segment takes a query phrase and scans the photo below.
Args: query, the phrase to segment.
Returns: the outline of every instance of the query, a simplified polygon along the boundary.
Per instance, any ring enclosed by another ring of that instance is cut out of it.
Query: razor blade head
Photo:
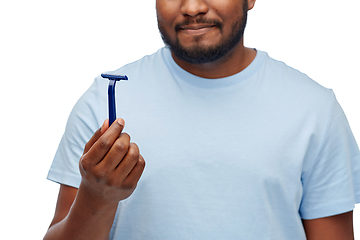
[[[128,80],[128,77],[125,75],[119,75],[105,74],[101,74],[102,79],[103,78],[106,78],[110,80],[118,81],[123,80]]]

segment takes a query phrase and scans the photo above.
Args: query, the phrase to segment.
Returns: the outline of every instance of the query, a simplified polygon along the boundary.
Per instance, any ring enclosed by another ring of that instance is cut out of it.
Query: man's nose
[[[182,0],[182,5],[180,10],[182,15],[186,16],[195,17],[198,15],[202,15],[207,13],[209,9],[208,6],[207,0]]]

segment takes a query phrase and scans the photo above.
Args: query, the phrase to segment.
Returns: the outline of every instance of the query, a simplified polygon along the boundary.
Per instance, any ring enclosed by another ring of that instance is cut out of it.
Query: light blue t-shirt
[[[268,240],[306,239],[301,219],[314,219],[351,211],[360,200],[360,153],[345,116],[332,91],[321,86],[303,74],[270,57],[264,52],[258,51],[255,59],[245,70],[232,76],[220,79],[206,79],[195,76],[185,71],[174,62],[168,48],[162,48],[156,53],[112,72],[128,76],[130,81],[118,83],[116,88],[117,116],[126,119],[125,130],[138,145],[146,163],[146,167],[135,191],[128,199],[120,202],[111,232],[111,239],[209,240],[213,239]],[[107,107],[107,80],[97,77],[92,85],[75,106],[69,118],[65,132],[48,175],[50,180],[75,187],[79,186],[81,180],[78,165],[85,144],[108,116]]]

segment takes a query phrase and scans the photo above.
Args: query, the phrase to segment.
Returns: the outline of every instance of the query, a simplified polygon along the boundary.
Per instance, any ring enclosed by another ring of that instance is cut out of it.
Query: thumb
[[[85,146],[84,150],[84,154],[88,152],[89,150],[93,145],[106,131],[109,127],[109,121],[107,118],[103,123],[103,125],[98,129],[87,143]]]

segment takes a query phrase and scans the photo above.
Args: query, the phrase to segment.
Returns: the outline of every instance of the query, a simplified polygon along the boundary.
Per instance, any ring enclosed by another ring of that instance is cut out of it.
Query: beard
[[[247,16],[248,6],[247,1],[245,0],[243,7],[243,15],[236,20],[232,25],[231,35],[218,44],[214,46],[201,46],[199,43],[202,37],[203,36],[194,37],[195,44],[192,46],[187,48],[181,45],[177,36],[175,41],[172,41],[168,34],[158,21],[158,27],[162,38],[166,46],[170,48],[171,52],[179,59],[192,64],[200,64],[212,62],[217,60],[221,58],[231,51],[238,43],[242,40],[247,20]],[[178,32],[182,26],[184,26],[194,22],[199,23],[205,23],[214,24],[222,33],[223,25],[220,21],[211,21],[201,18],[192,21],[187,19],[182,23],[175,25],[175,31]]]

